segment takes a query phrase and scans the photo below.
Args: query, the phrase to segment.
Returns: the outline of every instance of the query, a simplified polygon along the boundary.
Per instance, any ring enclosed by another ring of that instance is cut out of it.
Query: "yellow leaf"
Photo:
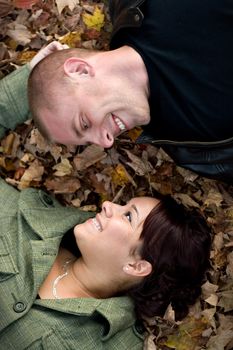
[[[63,176],[70,175],[72,171],[72,166],[67,158],[63,158],[60,163],[56,164],[58,165],[53,166],[53,169],[57,171],[53,174],[56,176]]]
[[[135,188],[136,186],[136,185],[133,179],[129,174],[125,168],[122,164],[118,164],[112,172],[111,176],[112,178],[112,182],[117,185],[122,186],[130,182],[132,183]]]
[[[141,127],[136,127],[128,131],[128,135],[133,142],[135,142],[137,138],[141,135],[142,131],[143,131]]]
[[[70,32],[67,34],[59,38],[59,42],[62,44],[66,44],[67,45],[71,48],[74,48],[78,46],[77,44],[81,41],[81,32],[76,31],[74,32]]]
[[[32,50],[28,50],[30,51],[24,51],[18,55],[18,59],[22,64],[26,64],[27,62],[31,61],[31,59],[35,56],[37,52]]]
[[[44,167],[41,163],[41,162],[36,159],[29,167],[30,168],[26,169],[20,180],[19,186],[18,187],[20,190],[26,188],[30,187],[32,181],[39,182],[41,181],[43,173],[44,173]]]
[[[176,332],[176,334],[169,335],[166,340],[164,344],[165,345],[169,348],[179,350],[195,350],[201,342],[202,340],[202,332],[207,328],[208,324],[208,323],[203,316],[201,319],[196,319],[193,317],[187,317],[179,326],[179,327]]]
[[[82,17],[84,22],[89,29],[94,29],[98,31],[102,30],[101,29],[104,25],[104,21],[105,17],[103,13],[102,12],[99,7],[96,7],[92,15],[90,14],[84,13]]]

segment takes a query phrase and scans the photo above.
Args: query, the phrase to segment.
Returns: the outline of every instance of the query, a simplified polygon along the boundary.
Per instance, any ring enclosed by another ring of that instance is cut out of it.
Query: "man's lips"
[[[112,117],[114,122],[117,127],[118,131],[118,133],[120,133],[128,129],[127,128],[127,127],[123,121],[118,117],[112,114]]]

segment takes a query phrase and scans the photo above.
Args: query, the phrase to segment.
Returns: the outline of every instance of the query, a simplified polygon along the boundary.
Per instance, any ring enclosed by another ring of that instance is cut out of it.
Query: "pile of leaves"
[[[133,143],[141,131],[139,127],[120,136],[111,149],[105,150],[97,145],[73,147],[48,144],[30,120],[29,121],[7,135],[0,143],[0,173],[5,180],[20,190],[29,187],[41,188],[52,194],[64,205],[79,207],[85,210],[99,210],[103,201],[107,199],[122,204],[134,196],[153,195],[157,191],[163,194],[168,194],[189,208],[196,208],[204,215],[211,226],[214,234],[211,255],[211,268],[207,276],[207,280],[202,289],[202,296],[191,309],[189,315],[181,322],[174,322],[173,310],[169,307],[164,318],[154,318],[148,321],[148,336],[145,342],[145,349],[160,349],[195,350],[199,349],[220,350],[229,350],[233,348],[233,187],[213,180],[208,180],[175,165],[163,150],[149,145],[137,145]],[[101,1],[61,0],[62,1],[22,0],[8,1],[0,0],[0,77],[2,78],[30,60],[41,47],[55,39],[72,47],[92,48],[102,50],[108,49],[111,27],[106,3]]]

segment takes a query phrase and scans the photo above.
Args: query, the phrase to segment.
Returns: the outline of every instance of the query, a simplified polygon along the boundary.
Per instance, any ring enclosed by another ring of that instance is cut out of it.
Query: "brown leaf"
[[[127,150],[125,150],[125,151],[130,159],[131,161],[132,162],[127,162],[127,166],[128,165],[134,170],[137,175],[142,176],[148,175],[148,173],[153,173],[154,171],[153,167],[152,166],[148,160],[147,160],[145,155],[140,158],[135,155],[131,152]]]
[[[31,164],[28,169],[26,169],[23,175],[20,180],[18,187],[20,189],[22,189],[30,187],[32,181],[39,182],[41,181],[43,173],[44,173],[44,167],[36,158]]]
[[[13,10],[13,6],[11,2],[8,0],[0,0],[0,17],[2,17],[6,16]]]
[[[14,0],[13,2],[16,7],[23,9],[29,9],[40,0]]]
[[[54,166],[53,167],[54,170],[56,170],[54,174],[55,176],[59,176],[63,177],[64,176],[69,175],[71,174],[73,169],[71,163],[70,165],[70,161],[66,158],[63,158],[60,163],[59,163]]]
[[[61,177],[63,178],[58,178],[46,179],[45,184],[47,190],[51,190],[55,193],[57,194],[70,193],[74,193],[81,187],[79,179],[75,178],[71,178]]]
[[[186,207],[190,207],[199,208],[200,206],[197,202],[192,199],[188,194],[184,193],[176,193],[174,196],[174,198],[180,202]]]
[[[218,306],[221,306],[223,308],[225,312],[232,311],[233,309],[233,290],[228,290],[219,293],[219,301]]]
[[[103,148],[94,144],[87,147],[86,147],[84,151],[78,155],[73,158],[75,168],[79,171],[82,171],[93,165],[98,162],[105,158],[107,155]]]

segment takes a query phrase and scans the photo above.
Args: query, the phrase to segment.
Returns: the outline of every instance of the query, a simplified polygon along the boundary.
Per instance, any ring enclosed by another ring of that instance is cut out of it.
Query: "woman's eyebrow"
[[[138,219],[139,217],[139,213],[137,208],[133,203],[131,206],[132,210],[133,208],[136,213]]]

